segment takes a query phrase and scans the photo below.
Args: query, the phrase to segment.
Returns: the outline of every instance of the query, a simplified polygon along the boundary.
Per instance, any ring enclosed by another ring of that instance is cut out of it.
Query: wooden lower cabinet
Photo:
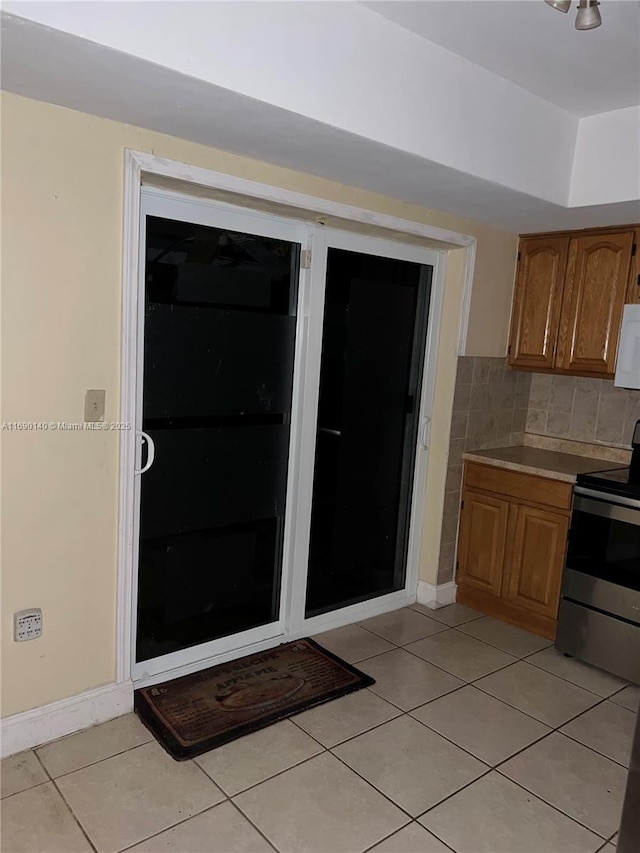
[[[569,521],[568,517],[554,512],[523,504],[514,507],[512,546],[507,556],[507,563],[509,568],[506,598],[515,605],[556,620],[566,549]]]
[[[473,463],[466,463],[458,550],[457,597],[458,602],[551,639],[555,637],[557,613],[565,559],[572,491],[570,484]],[[545,494],[545,484],[549,486],[550,506],[541,505],[540,497]],[[492,491],[480,489],[484,480]],[[533,498],[532,502],[527,499],[527,491]]]
[[[498,597],[502,595],[503,573],[509,512],[509,501],[467,490],[464,497],[464,511],[461,516],[459,540],[459,564],[465,567],[464,580],[467,585],[476,589]]]

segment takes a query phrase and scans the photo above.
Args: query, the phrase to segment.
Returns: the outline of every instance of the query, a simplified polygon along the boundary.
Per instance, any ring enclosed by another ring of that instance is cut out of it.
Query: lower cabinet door
[[[463,494],[464,504],[461,515],[459,540],[458,571],[457,582],[483,591],[498,597],[502,594],[502,584],[509,513],[509,501],[465,490]]]
[[[507,559],[506,588],[502,593],[515,605],[554,619],[557,615],[562,577],[566,553],[569,518],[561,514],[521,504],[517,508]]]

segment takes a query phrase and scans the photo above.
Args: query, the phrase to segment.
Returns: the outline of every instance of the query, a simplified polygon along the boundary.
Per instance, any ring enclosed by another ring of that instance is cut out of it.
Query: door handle
[[[152,439],[148,434],[141,430],[137,430],[136,433],[142,444],[146,441],[148,449],[147,461],[144,466],[138,470],[134,470],[134,475],[140,475],[148,471],[153,464],[155,457],[155,445]]]
[[[422,423],[420,435],[420,444],[423,449],[427,449],[429,446],[429,442],[431,422],[431,417],[425,417]]]

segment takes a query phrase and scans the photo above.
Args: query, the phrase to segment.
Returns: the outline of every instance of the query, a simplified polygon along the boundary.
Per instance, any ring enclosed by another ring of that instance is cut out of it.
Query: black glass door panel
[[[156,446],[156,460],[150,470],[143,475],[144,511],[141,515],[140,532],[143,539],[209,528],[214,518],[217,526],[284,516],[289,432],[289,426],[234,423],[217,429],[166,425],[162,428],[146,429]]]
[[[321,364],[319,406],[313,493],[306,616],[312,616],[404,588],[410,510],[431,275],[431,266],[329,248],[328,256]]]
[[[145,346],[152,357],[145,360],[144,395],[144,416],[149,419],[242,414],[243,416],[289,412],[291,392],[290,377],[295,337],[295,317],[186,306],[150,303],[147,310],[147,327]]]
[[[146,285],[143,403],[143,429],[155,441],[155,463],[141,478],[137,661],[144,661],[278,620],[289,443],[300,245],[291,242],[151,216],[146,217]]]

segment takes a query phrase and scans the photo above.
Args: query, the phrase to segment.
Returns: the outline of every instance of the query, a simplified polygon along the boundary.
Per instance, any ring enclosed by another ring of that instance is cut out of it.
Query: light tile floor
[[[132,714],[2,761],[2,825],[0,846],[3,853],[118,853],[125,850],[140,853],[257,853],[276,850],[280,853],[520,853],[614,853],[639,688],[559,654],[543,639],[456,605],[433,612],[418,605],[318,636],[322,644],[376,678],[376,685],[304,713],[187,762],[174,762]]]

